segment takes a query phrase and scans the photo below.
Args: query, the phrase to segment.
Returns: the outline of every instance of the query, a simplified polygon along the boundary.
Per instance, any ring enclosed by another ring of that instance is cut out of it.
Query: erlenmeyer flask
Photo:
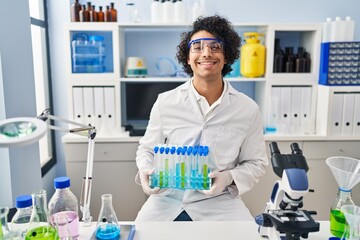
[[[48,219],[47,202],[47,198],[46,191],[41,189],[41,190],[33,192],[32,194],[33,208],[30,220],[30,225],[29,230],[26,235],[25,240],[31,240],[29,239],[38,240],[52,240],[59,239],[57,232],[55,228],[49,225]]]
[[[341,188],[339,188],[338,194],[331,207],[330,216],[330,230],[333,235],[340,238],[343,237],[347,237],[349,234],[349,228],[346,222],[345,217],[342,211],[342,207],[346,205],[355,205],[352,199],[351,194],[351,190],[345,190]]]
[[[349,233],[347,238],[350,240],[359,240],[360,238],[360,207],[352,205],[346,205],[341,207],[341,211],[342,211],[346,219],[346,221],[349,226]]]
[[[118,220],[112,204],[112,194],[103,194],[101,197],[102,201],[102,205],[98,219],[96,230],[96,235],[97,239],[116,239],[120,234],[120,227],[118,224]]]

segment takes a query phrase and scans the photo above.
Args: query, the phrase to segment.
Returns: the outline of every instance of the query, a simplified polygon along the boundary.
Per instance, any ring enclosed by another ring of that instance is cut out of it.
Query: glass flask
[[[47,202],[47,198],[46,191],[41,189],[41,190],[32,193],[33,210],[31,215],[30,222],[29,230],[26,235],[25,239],[28,240],[32,239],[35,240],[52,240],[59,239],[57,232],[55,228],[51,226],[49,226],[48,219]]]
[[[9,212],[9,208],[5,207],[0,207],[0,239],[3,240],[20,240],[22,239],[21,234],[20,234],[16,232],[11,232],[8,226],[7,216]]]
[[[330,230],[333,235],[340,238],[343,237],[347,237],[349,234],[349,227],[347,223],[344,215],[342,211],[341,212],[341,207],[347,205],[355,205],[352,199],[351,194],[351,190],[347,190],[340,188],[339,188],[337,196],[334,201],[331,207],[330,214]]]
[[[359,206],[349,205],[345,205],[341,207],[341,210],[344,215],[346,219],[346,221],[349,226],[349,232],[348,239],[351,240],[359,240],[360,238],[360,208]]]
[[[112,204],[112,194],[103,194],[101,197],[102,201],[102,205],[98,219],[96,230],[96,235],[97,239],[117,239],[120,234],[120,227],[118,224],[118,220]]]

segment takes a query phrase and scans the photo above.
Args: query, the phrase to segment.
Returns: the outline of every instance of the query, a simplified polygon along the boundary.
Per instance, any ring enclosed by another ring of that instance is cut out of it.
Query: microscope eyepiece
[[[297,154],[302,155],[302,151],[299,147],[298,143],[293,143],[290,145],[292,152],[292,154]]]
[[[280,151],[276,142],[272,142],[269,144],[270,150],[271,155],[276,154],[280,154]]]

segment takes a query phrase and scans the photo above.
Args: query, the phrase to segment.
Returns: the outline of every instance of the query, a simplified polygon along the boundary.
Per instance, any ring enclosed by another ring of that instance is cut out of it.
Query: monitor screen
[[[131,135],[143,135],[147,125],[152,107],[158,96],[158,94],[175,88],[184,82],[124,82],[121,88],[122,113],[122,125],[129,130]]]

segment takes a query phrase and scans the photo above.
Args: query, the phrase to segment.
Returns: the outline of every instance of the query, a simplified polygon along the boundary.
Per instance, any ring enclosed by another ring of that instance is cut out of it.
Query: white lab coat
[[[210,159],[209,168],[215,170],[230,170],[235,184],[230,186],[221,194],[214,196],[208,196],[198,191],[188,190],[168,189],[164,192],[150,196],[139,212],[136,221],[158,220],[163,221],[173,221],[184,208],[193,220],[252,220],[253,218],[240,197],[244,193],[250,190],[263,174],[268,163],[263,132],[263,125],[258,106],[252,99],[234,89],[225,79],[223,84],[227,84],[227,89],[220,104],[214,110],[209,117],[205,120],[200,109],[195,96],[191,89],[191,82],[188,81],[177,88],[159,95],[151,111],[149,123],[144,136],[140,141],[140,145],[137,152],[136,161],[138,168],[153,169],[153,146],[165,143],[169,145],[185,145],[189,146],[200,145],[208,145],[210,150]],[[140,184],[138,173],[135,181]]]

